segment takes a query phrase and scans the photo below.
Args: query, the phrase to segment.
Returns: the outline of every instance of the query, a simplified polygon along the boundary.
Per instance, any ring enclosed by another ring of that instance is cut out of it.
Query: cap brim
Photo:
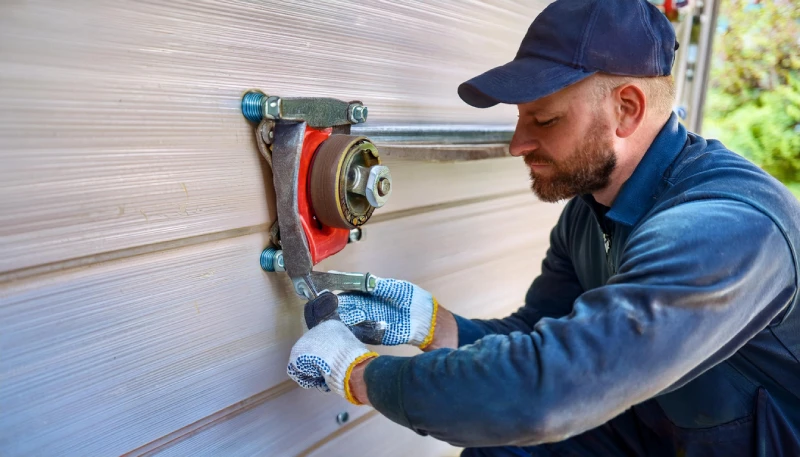
[[[520,104],[530,102],[554,93],[570,85],[578,82],[596,73],[592,71],[586,71],[537,57],[525,57],[508,63],[490,70],[461,84],[458,88],[458,93],[462,100],[468,104],[478,108],[487,108],[501,103],[508,104]]]

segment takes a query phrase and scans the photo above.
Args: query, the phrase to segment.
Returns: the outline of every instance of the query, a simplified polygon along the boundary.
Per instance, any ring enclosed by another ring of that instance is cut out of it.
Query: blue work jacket
[[[800,314],[797,310],[800,204],[782,184],[719,142],[688,133],[673,114],[608,209],[586,194],[569,201],[553,231],[540,275],[532,282],[523,307],[506,319],[470,320],[457,316],[460,348],[438,350],[412,357],[381,356],[369,364],[365,372],[369,400],[377,410],[399,424],[458,446],[532,445],[560,441],[599,426],[628,410],[661,441],[658,446],[684,456],[726,455],[800,456]]]

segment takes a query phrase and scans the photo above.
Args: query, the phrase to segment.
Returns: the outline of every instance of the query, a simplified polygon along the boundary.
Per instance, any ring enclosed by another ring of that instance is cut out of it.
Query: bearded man
[[[326,321],[308,331],[293,347],[288,372],[302,386],[337,392],[357,404],[368,404],[400,425],[465,448],[462,456],[799,456],[800,448],[800,313],[797,309],[800,204],[784,186],[722,144],[686,131],[672,112],[674,92],[671,74],[677,44],[670,22],[646,0],[556,0],[534,20],[513,61],[462,84],[457,91],[466,103],[482,109],[501,103],[517,105],[519,118],[509,151],[528,165],[534,193],[546,202],[570,199],[553,231],[540,275],[532,282],[523,307],[505,319],[472,320],[450,313],[425,290],[401,280],[380,279],[374,294],[340,293],[339,321]],[[413,344],[426,352],[413,357],[376,356],[350,332],[366,322],[383,328],[382,344]]]

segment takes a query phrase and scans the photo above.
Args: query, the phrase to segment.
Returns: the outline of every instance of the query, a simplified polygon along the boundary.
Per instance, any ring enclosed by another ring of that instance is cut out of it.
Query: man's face
[[[512,155],[523,156],[526,164],[530,169],[533,191],[542,201],[553,202],[595,192],[607,187],[616,165],[616,157],[612,139],[613,131],[609,117],[602,104],[595,99],[588,84],[579,83],[557,93],[531,103],[519,105],[519,119],[510,148]]]

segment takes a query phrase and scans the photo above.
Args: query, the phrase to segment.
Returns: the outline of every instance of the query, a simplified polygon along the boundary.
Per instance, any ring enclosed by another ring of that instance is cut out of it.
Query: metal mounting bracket
[[[281,243],[277,248],[267,248],[261,256],[262,268],[268,271],[286,271],[292,280],[295,292],[308,300],[314,300],[328,290],[371,292],[375,289],[376,278],[368,273],[324,272],[313,271],[313,261],[299,211],[299,198],[298,194],[303,146],[308,126],[319,128],[335,127],[339,132],[347,133],[351,124],[366,121],[367,109],[359,102],[345,102],[329,98],[291,98],[269,97],[257,90],[246,93],[242,101],[242,112],[248,120],[258,123],[255,132],[259,150],[271,166],[276,197],[277,222],[270,230],[273,244]],[[356,241],[351,234],[348,241]]]

